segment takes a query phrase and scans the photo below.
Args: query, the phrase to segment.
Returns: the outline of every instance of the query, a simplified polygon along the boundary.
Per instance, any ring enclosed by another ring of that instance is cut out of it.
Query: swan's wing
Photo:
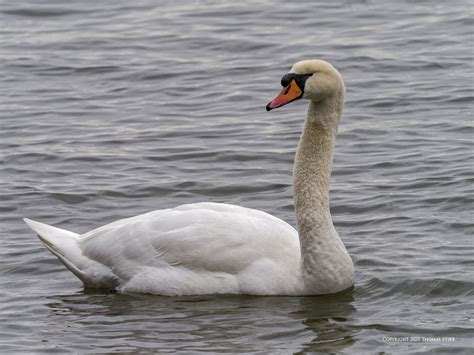
[[[84,256],[108,266],[121,280],[130,280],[147,270],[153,270],[155,275],[161,272],[166,273],[166,277],[191,277],[188,272],[205,276],[218,274],[223,277],[227,275],[237,276],[247,271],[254,270],[259,263],[274,264],[274,273],[279,272],[278,265],[291,268],[299,262],[299,243],[297,232],[285,222],[264,212],[232,205],[211,203],[198,203],[180,206],[176,208],[156,211],[112,223],[94,230],[81,236],[81,244]],[[147,277],[146,283],[150,283],[150,273]],[[172,274],[179,271],[178,275]]]

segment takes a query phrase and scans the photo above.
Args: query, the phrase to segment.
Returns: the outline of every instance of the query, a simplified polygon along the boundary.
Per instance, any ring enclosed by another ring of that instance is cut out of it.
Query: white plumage
[[[124,292],[138,292],[168,295],[220,293],[271,294],[294,294],[296,288],[302,289],[298,282],[290,282],[298,272],[300,259],[298,232],[282,220],[260,211],[232,205],[213,203],[194,203],[170,209],[154,211],[134,217],[120,220],[93,230],[81,236],[36,222],[25,219],[26,223],[39,234],[48,249],[58,256],[69,269],[73,264],[77,270],[72,270],[88,287],[117,288]]]
[[[339,73],[328,63],[321,61],[303,61],[294,65],[290,73],[297,75],[267,107],[268,111],[301,97],[311,100],[310,107],[296,157],[294,170],[295,204],[299,233],[287,223],[264,212],[232,205],[206,202],[184,205],[175,208],[155,211],[111,223],[81,235],[26,219],[26,223],[37,233],[45,246],[49,250],[88,287],[117,289],[122,292],[136,292],[168,295],[211,294],[300,295],[334,293],[353,285],[353,264],[333,225],[329,210],[329,185],[334,141],[344,98],[344,87]]]

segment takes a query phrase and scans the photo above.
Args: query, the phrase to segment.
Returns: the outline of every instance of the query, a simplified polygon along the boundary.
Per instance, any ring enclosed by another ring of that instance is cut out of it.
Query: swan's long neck
[[[329,207],[329,191],[334,147],[339,119],[342,112],[343,101],[335,99],[322,103],[310,103],[309,109],[295,159],[293,176],[294,180],[294,199],[301,249],[303,279],[310,289],[312,284],[329,288],[323,291],[334,292],[334,288],[340,288],[340,285],[333,285],[335,276],[333,271],[341,267],[338,263],[347,264],[347,268],[352,268],[352,262],[334,228]],[[346,273],[350,273],[350,270],[337,270]]]
[[[308,212],[315,212],[319,220],[325,217],[330,219],[329,206],[329,190],[334,146],[337,129],[334,124],[329,123],[333,121],[337,122],[338,118],[330,118],[324,116],[331,115],[340,115],[340,112],[332,112],[323,107],[321,108],[312,102],[310,102],[307,116],[296,154],[293,174],[294,180],[294,195],[296,212],[298,220],[298,227],[305,227],[313,222],[307,224]]]

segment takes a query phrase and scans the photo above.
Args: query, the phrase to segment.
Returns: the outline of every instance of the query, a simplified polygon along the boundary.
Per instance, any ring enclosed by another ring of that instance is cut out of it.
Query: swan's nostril
[[[270,102],[267,106],[267,111],[270,111],[272,109],[283,106],[302,97],[303,95],[303,91],[298,85],[295,79],[291,79],[290,83],[282,89],[276,98]]]

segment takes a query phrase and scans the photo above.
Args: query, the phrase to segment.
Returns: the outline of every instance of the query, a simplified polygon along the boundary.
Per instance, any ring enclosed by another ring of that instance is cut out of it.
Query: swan
[[[330,294],[352,287],[354,282],[354,268],[351,258],[334,227],[329,207],[329,190],[335,139],[344,103],[345,89],[341,75],[330,63],[320,60],[305,60],[296,63],[281,80],[282,92],[266,106],[267,112],[299,99],[309,100],[309,107],[295,157],[293,173],[294,201],[297,224],[297,230],[282,220],[264,212],[234,205],[208,202],[187,204],[172,208],[154,211],[133,217],[119,220],[80,235],[25,218],[26,224],[38,235],[44,246],[60,260],[86,287],[112,289],[121,292],[147,293],[169,296],[215,294],[282,295],[288,296]]]

